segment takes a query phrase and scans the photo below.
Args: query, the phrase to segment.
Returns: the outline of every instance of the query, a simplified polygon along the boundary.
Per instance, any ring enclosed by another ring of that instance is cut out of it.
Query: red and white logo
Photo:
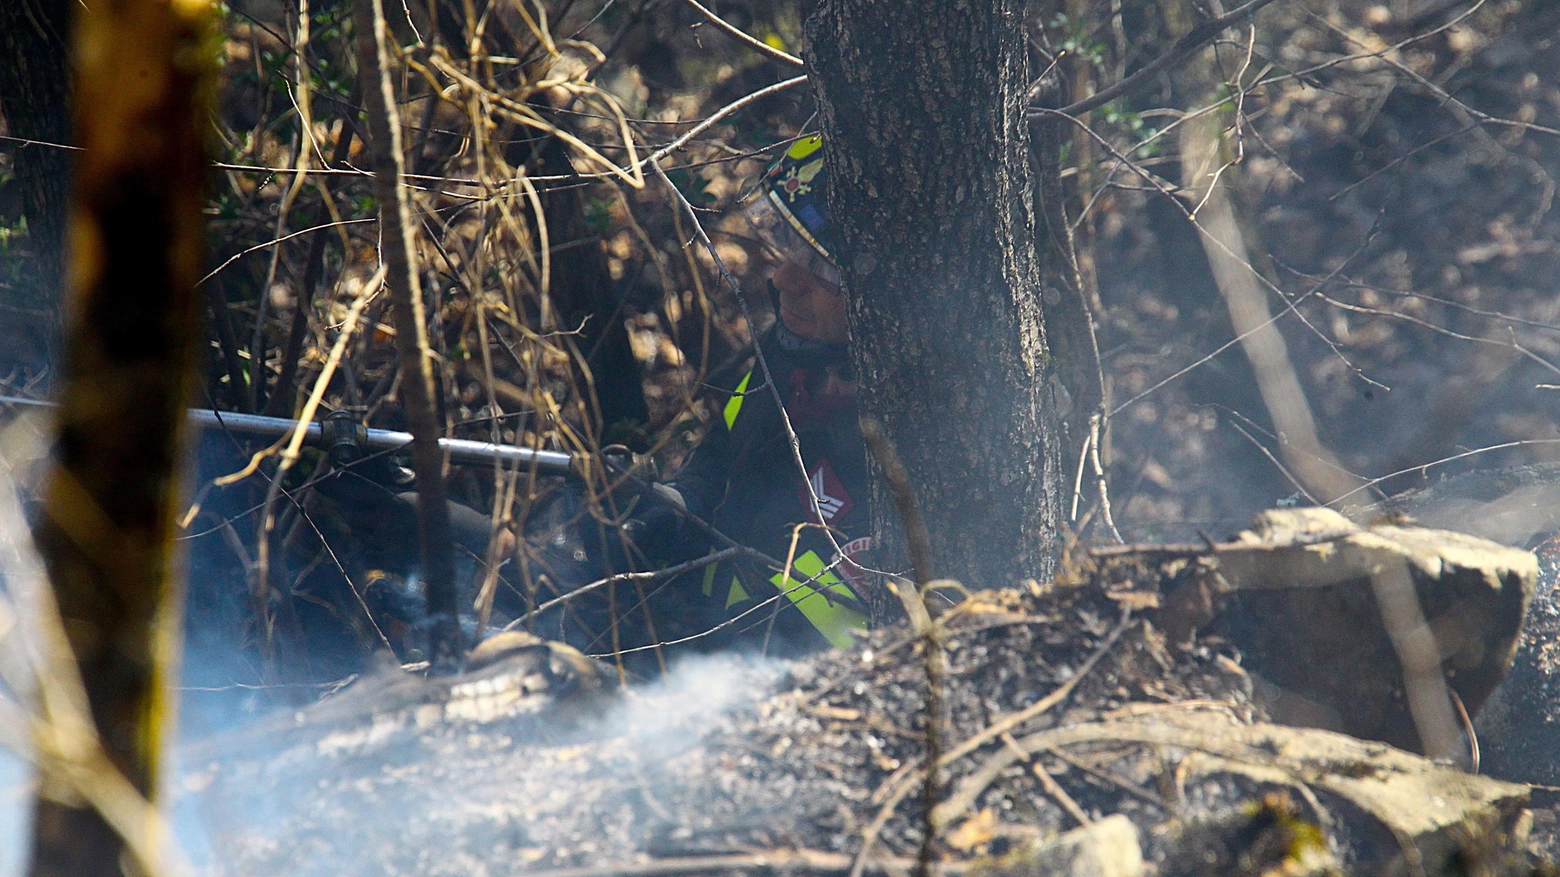
[[[822,518],[821,523],[830,524],[836,518],[849,512],[854,503],[826,460],[809,474],[811,493],[817,497],[817,510]],[[803,487],[797,492],[804,506],[811,509],[813,499]]]
[[[867,536],[854,539],[841,546],[842,552],[835,555],[834,562],[852,586],[861,586],[866,574],[865,568],[859,563],[858,558],[873,547],[873,537]]]

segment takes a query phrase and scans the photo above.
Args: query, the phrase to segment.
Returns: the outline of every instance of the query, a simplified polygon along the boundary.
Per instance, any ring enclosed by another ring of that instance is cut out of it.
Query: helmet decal
[[[788,149],[786,155],[793,160],[801,160],[816,152],[822,145],[822,136],[815,135],[798,140]]]
[[[813,135],[797,140],[764,175],[760,192],[744,206],[744,215],[763,239],[779,253],[793,252],[799,247],[804,247],[822,257],[826,264],[819,270],[834,273],[832,250],[836,244],[825,198],[824,184],[827,171],[821,151],[824,142],[820,136]]]
[[[789,168],[774,184],[775,189],[781,193],[789,203],[795,203],[798,197],[812,193],[812,181],[823,171],[823,160],[820,158],[806,164]]]

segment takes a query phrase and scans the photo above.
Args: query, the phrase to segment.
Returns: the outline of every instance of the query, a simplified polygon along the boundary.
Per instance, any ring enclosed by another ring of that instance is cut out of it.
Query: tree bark
[[[414,243],[410,205],[403,185],[404,161],[400,125],[389,67],[388,36],[382,0],[353,0],[358,62],[369,126],[369,144],[374,164],[382,244],[381,257],[388,269],[386,283],[391,299],[401,373],[400,398],[411,434],[413,467],[417,482],[419,531],[429,630],[431,667],[442,672],[457,669],[464,659],[464,643],[458,621],[458,603],[442,455],[437,443],[440,431],[436,408],[434,374]]]
[[[204,264],[205,145],[213,77],[213,5],[162,0],[119,0],[89,4],[78,17],[78,157],[71,234],[71,318],[55,458],[44,491],[44,513],[36,533],[102,752],[140,794],[154,799],[174,704],[169,678],[177,673],[182,599],[173,546],[187,428],[186,414],[200,357],[202,299],[194,287]],[[102,802],[67,764],[52,768],[45,757],[35,818],[32,875],[122,874],[125,840],[88,801]],[[67,678],[40,680],[41,686],[71,686]],[[42,699],[50,722],[57,697]]]
[[[957,0],[905,4],[879,0],[823,0],[807,25],[808,59],[826,143],[832,215],[842,238],[840,257],[855,359],[860,369],[863,413],[879,420],[915,484],[932,544],[931,575],[999,587],[1049,572],[1056,549],[1060,501],[1056,419],[1047,382],[1052,371],[1043,323],[1023,101],[1029,78],[1019,0],[972,4]],[[902,563],[903,543],[886,518],[893,506],[879,488],[874,498],[888,563]]]

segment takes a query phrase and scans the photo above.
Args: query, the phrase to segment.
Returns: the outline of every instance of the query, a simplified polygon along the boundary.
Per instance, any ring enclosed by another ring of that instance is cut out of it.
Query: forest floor
[[[1268,724],[1272,685],[1236,659],[1249,645],[1233,623],[1188,638],[1175,631],[1201,567],[1234,574],[1237,554],[1273,559],[1320,546],[1288,529],[1303,513],[1284,513],[1279,530],[1240,544],[1077,554],[1058,583],[973,594],[936,618],[942,669],[929,689],[930,644],[899,626],[876,631],[855,647],[787,662],[726,654],[685,658],[660,680],[619,690],[615,672],[563,647],[523,638],[455,679],[374,674],[321,703],[180,752],[181,837],[207,873],[631,875],[801,873],[906,875],[925,849],[934,874],[1090,874],[1111,877],[1278,874],[1533,874],[1557,850],[1553,801],[1535,791],[1340,733]],[[1468,580],[1453,594],[1451,574],[1417,580],[1430,605],[1513,595]],[[1367,612],[1352,622],[1335,668],[1352,680],[1367,676],[1349,649],[1386,639]],[[1362,715],[1401,708],[1402,694],[1368,697],[1302,689]],[[1366,580],[1338,589],[1294,588],[1292,598],[1337,602]],[[1494,563],[1533,564],[1525,553],[1487,545]],[[940,754],[932,792],[925,773],[929,750]],[[929,793],[936,842],[925,848]],[[1361,538],[1397,538],[1389,525]],[[1243,599],[1273,595],[1271,580]]]
[[[1556,390],[1560,335],[1558,219],[1551,210],[1560,153],[1560,10],[1546,4],[1482,4],[1451,28],[1399,50],[1386,49],[1411,34],[1373,3],[1340,2],[1312,12],[1304,5],[1280,5],[1267,21],[1267,58],[1291,70],[1327,65],[1355,51],[1384,52],[1383,57],[1345,63],[1270,87],[1242,130],[1244,191],[1266,249],[1272,253],[1273,311],[1296,306],[1277,321],[1316,418],[1320,437],[1344,465],[1389,495],[1467,469],[1502,467],[1560,457]],[[1118,523],[1138,538],[1242,526],[1252,511],[1292,498],[1298,490],[1256,443],[1280,457],[1249,366],[1236,345],[1151,393],[1165,378],[1207,357],[1234,336],[1190,226],[1160,196],[1138,192],[1116,194],[1098,218],[1102,297],[1105,302],[1100,337],[1116,407],[1110,455]],[[1513,124],[1475,126],[1486,116],[1514,120]]]

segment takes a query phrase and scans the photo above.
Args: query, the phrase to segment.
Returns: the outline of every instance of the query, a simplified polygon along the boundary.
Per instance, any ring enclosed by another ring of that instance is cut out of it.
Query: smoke
[[[0,877],[23,874],[30,847],[30,822],[34,783],[33,752],[28,730],[34,715],[34,678],[41,661],[36,630],[37,597],[45,582],[42,564],[33,548],[30,533],[18,498],[19,481],[44,454],[46,428],[35,418],[22,417],[0,431]]]
[[[626,690],[598,724],[600,728],[613,729],[650,758],[667,758],[685,749],[715,728],[730,711],[753,702],[769,692],[791,666],[781,660],[736,654],[692,655],[673,664],[666,676],[642,688]]]
[[[735,714],[769,695],[790,665],[777,661],[726,654],[684,658],[656,681],[608,693],[598,702],[567,701],[546,706],[537,714],[490,722],[400,723],[381,715],[359,719],[341,733],[240,732],[249,745],[240,758],[196,754],[179,780],[184,799],[176,802],[180,842],[200,870],[214,874],[243,873],[333,874],[390,871],[430,874],[479,872],[497,862],[531,861],[549,851],[580,847],[579,826],[594,823],[585,842],[626,853],[644,842],[647,802],[677,798],[674,763]],[[369,678],[358,684],[372,691],[383,679]],[[625,800],[601,800],[607,788]],[[256,751],[255,741],[264,741],[271,749]],[[342,745],[319,746],[323,738]]]
[[[0,749],[0,877],[18,877],[23,873],[28,849],[28,815],[30,803],[31,781],[30,752],[16,753]]]
[[[1449,481],[1445,490],[1427,489],[1423,500],[1410,507],[1410,513],[1424,525],[1468,533],[1505,544],[1526,546],[1535,536],[1560,529],[1560,481],[1555,480],[1560,472],[1547,472],[1548,479],[1522,485],[1493,497],[1458,496],[1460,485],[1494,481],[1499,477],[1492,473],[1475,472]],[[1539,469],[1534,468],[1535,477],[1544,478]]]

